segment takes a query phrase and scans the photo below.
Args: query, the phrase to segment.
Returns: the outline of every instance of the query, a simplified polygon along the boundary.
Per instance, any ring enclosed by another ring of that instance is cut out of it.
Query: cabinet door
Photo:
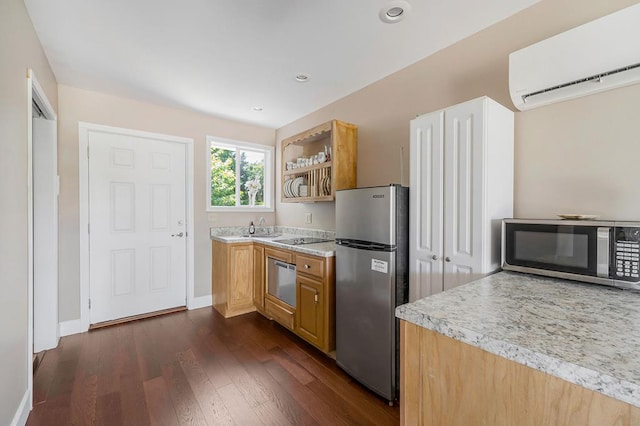
[[[297,286],[296,329],[297,334],[318,347],[322,347],[324,343],[323,339],[324,333],[324,317],[323,319],[324,304],[322,288],[322,282],[303,276],[297,276]]]
[[[264,297],[266,281],[265,280],[264,251],[264,247],[254,244],[253,249],[253,284],[254,282],[253,295],[254,305],[264,311]]]
[[[442,236],[443,222],[443,185],[444,153],[444,112],[438,112],[419,117],[411,121],[410,160],[411,183],[410,200],[410,282],[409,297],[411,301],[442,291],[442,268],[443,242]]]
[[[482,263],[482,239],[488,237],[482,235],[483,206],[484,200],[484,160],[484,99],[460,104],[445,111],[444,194],[444,291],[475,279],[474,273],[479,272]]]
[[[227,304],[230,309],[253,305],[253,255],[253,247],[251,243],[244,245],[232,245],[229,249],[229,278],[227,300]]]

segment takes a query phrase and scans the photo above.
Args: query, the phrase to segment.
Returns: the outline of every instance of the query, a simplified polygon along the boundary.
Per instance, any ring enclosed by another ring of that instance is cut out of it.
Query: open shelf
[[[353,124],[333,120],[283,140],[281,146],[281,202],[294,203],[302,203],[335,200],[335,190],[355,188],[357,172],[357,127]],[[286,197],[284,185],[287,180],[303,176],[309,194],[315,194],[314,196],[298,197]],[[286,170],[287,161],[296,163],[299,158],[311,159],[321,153],[327,155],[328,160],[322,163]],[[321,189],[328,178],[330,193]]]

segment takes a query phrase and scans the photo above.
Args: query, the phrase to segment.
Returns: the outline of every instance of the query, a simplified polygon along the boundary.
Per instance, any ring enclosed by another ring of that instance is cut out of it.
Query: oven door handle
[[[597,227],[597,276],[608,278],[610,277],[610,247],[611,227]]]

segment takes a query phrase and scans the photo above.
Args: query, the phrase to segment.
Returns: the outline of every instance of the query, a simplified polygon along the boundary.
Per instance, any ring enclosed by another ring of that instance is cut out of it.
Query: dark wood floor
[[[302,425],[307,424],[338,425],[371,424],[399,424],[399,411],[358,384],[336,366],[335,362],[278,325],[255,313],[226,320],[210,307],[120,325],[62,338],[59,347],[47,352],[34,378],[34,408],[29,417],[27,425],[143,425],[152,424],[171,425],[192,424],[199,425],[238,424]]]

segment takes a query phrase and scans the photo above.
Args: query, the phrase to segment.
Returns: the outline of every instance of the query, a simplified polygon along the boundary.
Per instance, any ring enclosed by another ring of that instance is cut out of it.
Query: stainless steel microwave
[[[503,269],[631,289],[640,290],[640,222],[615,222],[609,221],[504,219],[502,225],[502,265]]]

